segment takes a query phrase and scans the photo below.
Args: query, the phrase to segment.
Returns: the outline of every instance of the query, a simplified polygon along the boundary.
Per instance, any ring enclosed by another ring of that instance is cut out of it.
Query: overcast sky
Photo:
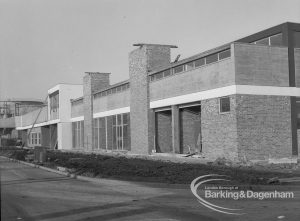
[[[78,84],[82,82],[83,73],[87,71],[110,72],[112,84],[128,78],[128,53],[135,48],[131,44],[142,42],[147,43],[173,44],[177,45],[179,49],[172,49],[172,58],[181,53],[181,58],[185,58],[190,56],[270,27],[287,21],[300,23],[300,0],[294,0],[137,0],[0,0],[0,99],[11,98],[45,98],[48,89],[59,83],[67,83]]]

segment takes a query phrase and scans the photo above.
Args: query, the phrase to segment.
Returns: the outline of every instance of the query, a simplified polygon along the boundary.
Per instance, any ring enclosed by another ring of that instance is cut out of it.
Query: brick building
[[[135,44],[136,49],[129,54],[129,80],[111,85],[109,81],[109,73],[86,72],[83,81],[83,85],[59,85],[49,90],[48,106],[44,110],[43,117],[39,116],[36,124],[29,120],[30,116],[22,116],[17,123],[17,128],[26,134],[35,129],[41,133],[41,144],[48,147],[69,150],[102,151],[124,151],[134,154],[148,154],[169,153],[182,154],[198,152],[209,158],[225,157],[232,160],[247,159],[260,159],[297,157],[300,149],[300,24],[285,23],[241,39],[176,62],[170,62],[171,49],[177,47],[172,45],[146,44]]]

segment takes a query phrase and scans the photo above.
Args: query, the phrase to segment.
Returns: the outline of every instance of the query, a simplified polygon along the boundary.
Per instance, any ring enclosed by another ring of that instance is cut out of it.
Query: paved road
[[[218,204],[227,206],[244,208],[248,214],[241,216],[224,215],[210,210],[200,205],[192,194],[189,188],[176,188],[168,185],[139,183],[109,180],[102,179],[98,182],[94,182],[82,181],[70,178],[0,158],[1,178],[1,220],[27,220],[31,221],[40,220],[50,220],[54,221],[67,220],[95,220],[99,221],[112,220],[158,220],[162,221],[171,220],[205,220],[209,221],[220,220],[279,220],[277,216],[284,216],[283,220],[300,220],[300,215],[299,207],[300,203],[299,196],[299,191],[295,191],[296,199],[287,201],[235,201],[218,201]]]

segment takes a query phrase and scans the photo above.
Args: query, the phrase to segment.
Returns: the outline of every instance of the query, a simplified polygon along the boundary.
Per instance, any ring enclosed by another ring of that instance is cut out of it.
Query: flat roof
[[[137,44],[133,44],[133,46],[141,46],[145,45],[150,46],[160,46],[173,48],[177,48],[179,47],[175,45],[161,44],[156,44],[142,43],[135,43]]]
[[[40,99],[32,98],[9,98],[5,100],[0,100],[0,102],[6,102],[21,103],[25,103],[40,104],[44,103],[44,101]]]

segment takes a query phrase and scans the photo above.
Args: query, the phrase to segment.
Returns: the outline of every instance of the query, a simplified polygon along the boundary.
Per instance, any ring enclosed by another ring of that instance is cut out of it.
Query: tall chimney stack
[[[129,64],[130,86],[130,118],[131,140],[131,152],[139,154],[150,154],[154,144],[154,113],[150,109],[149,79],[148,73],[160,67],[169,65],[170,63],[171,54],[170,49],[173,48],[177,48],[176,46],[168,45],[148,44],[140,43],[133,45],[139,47],[129,54]]]

